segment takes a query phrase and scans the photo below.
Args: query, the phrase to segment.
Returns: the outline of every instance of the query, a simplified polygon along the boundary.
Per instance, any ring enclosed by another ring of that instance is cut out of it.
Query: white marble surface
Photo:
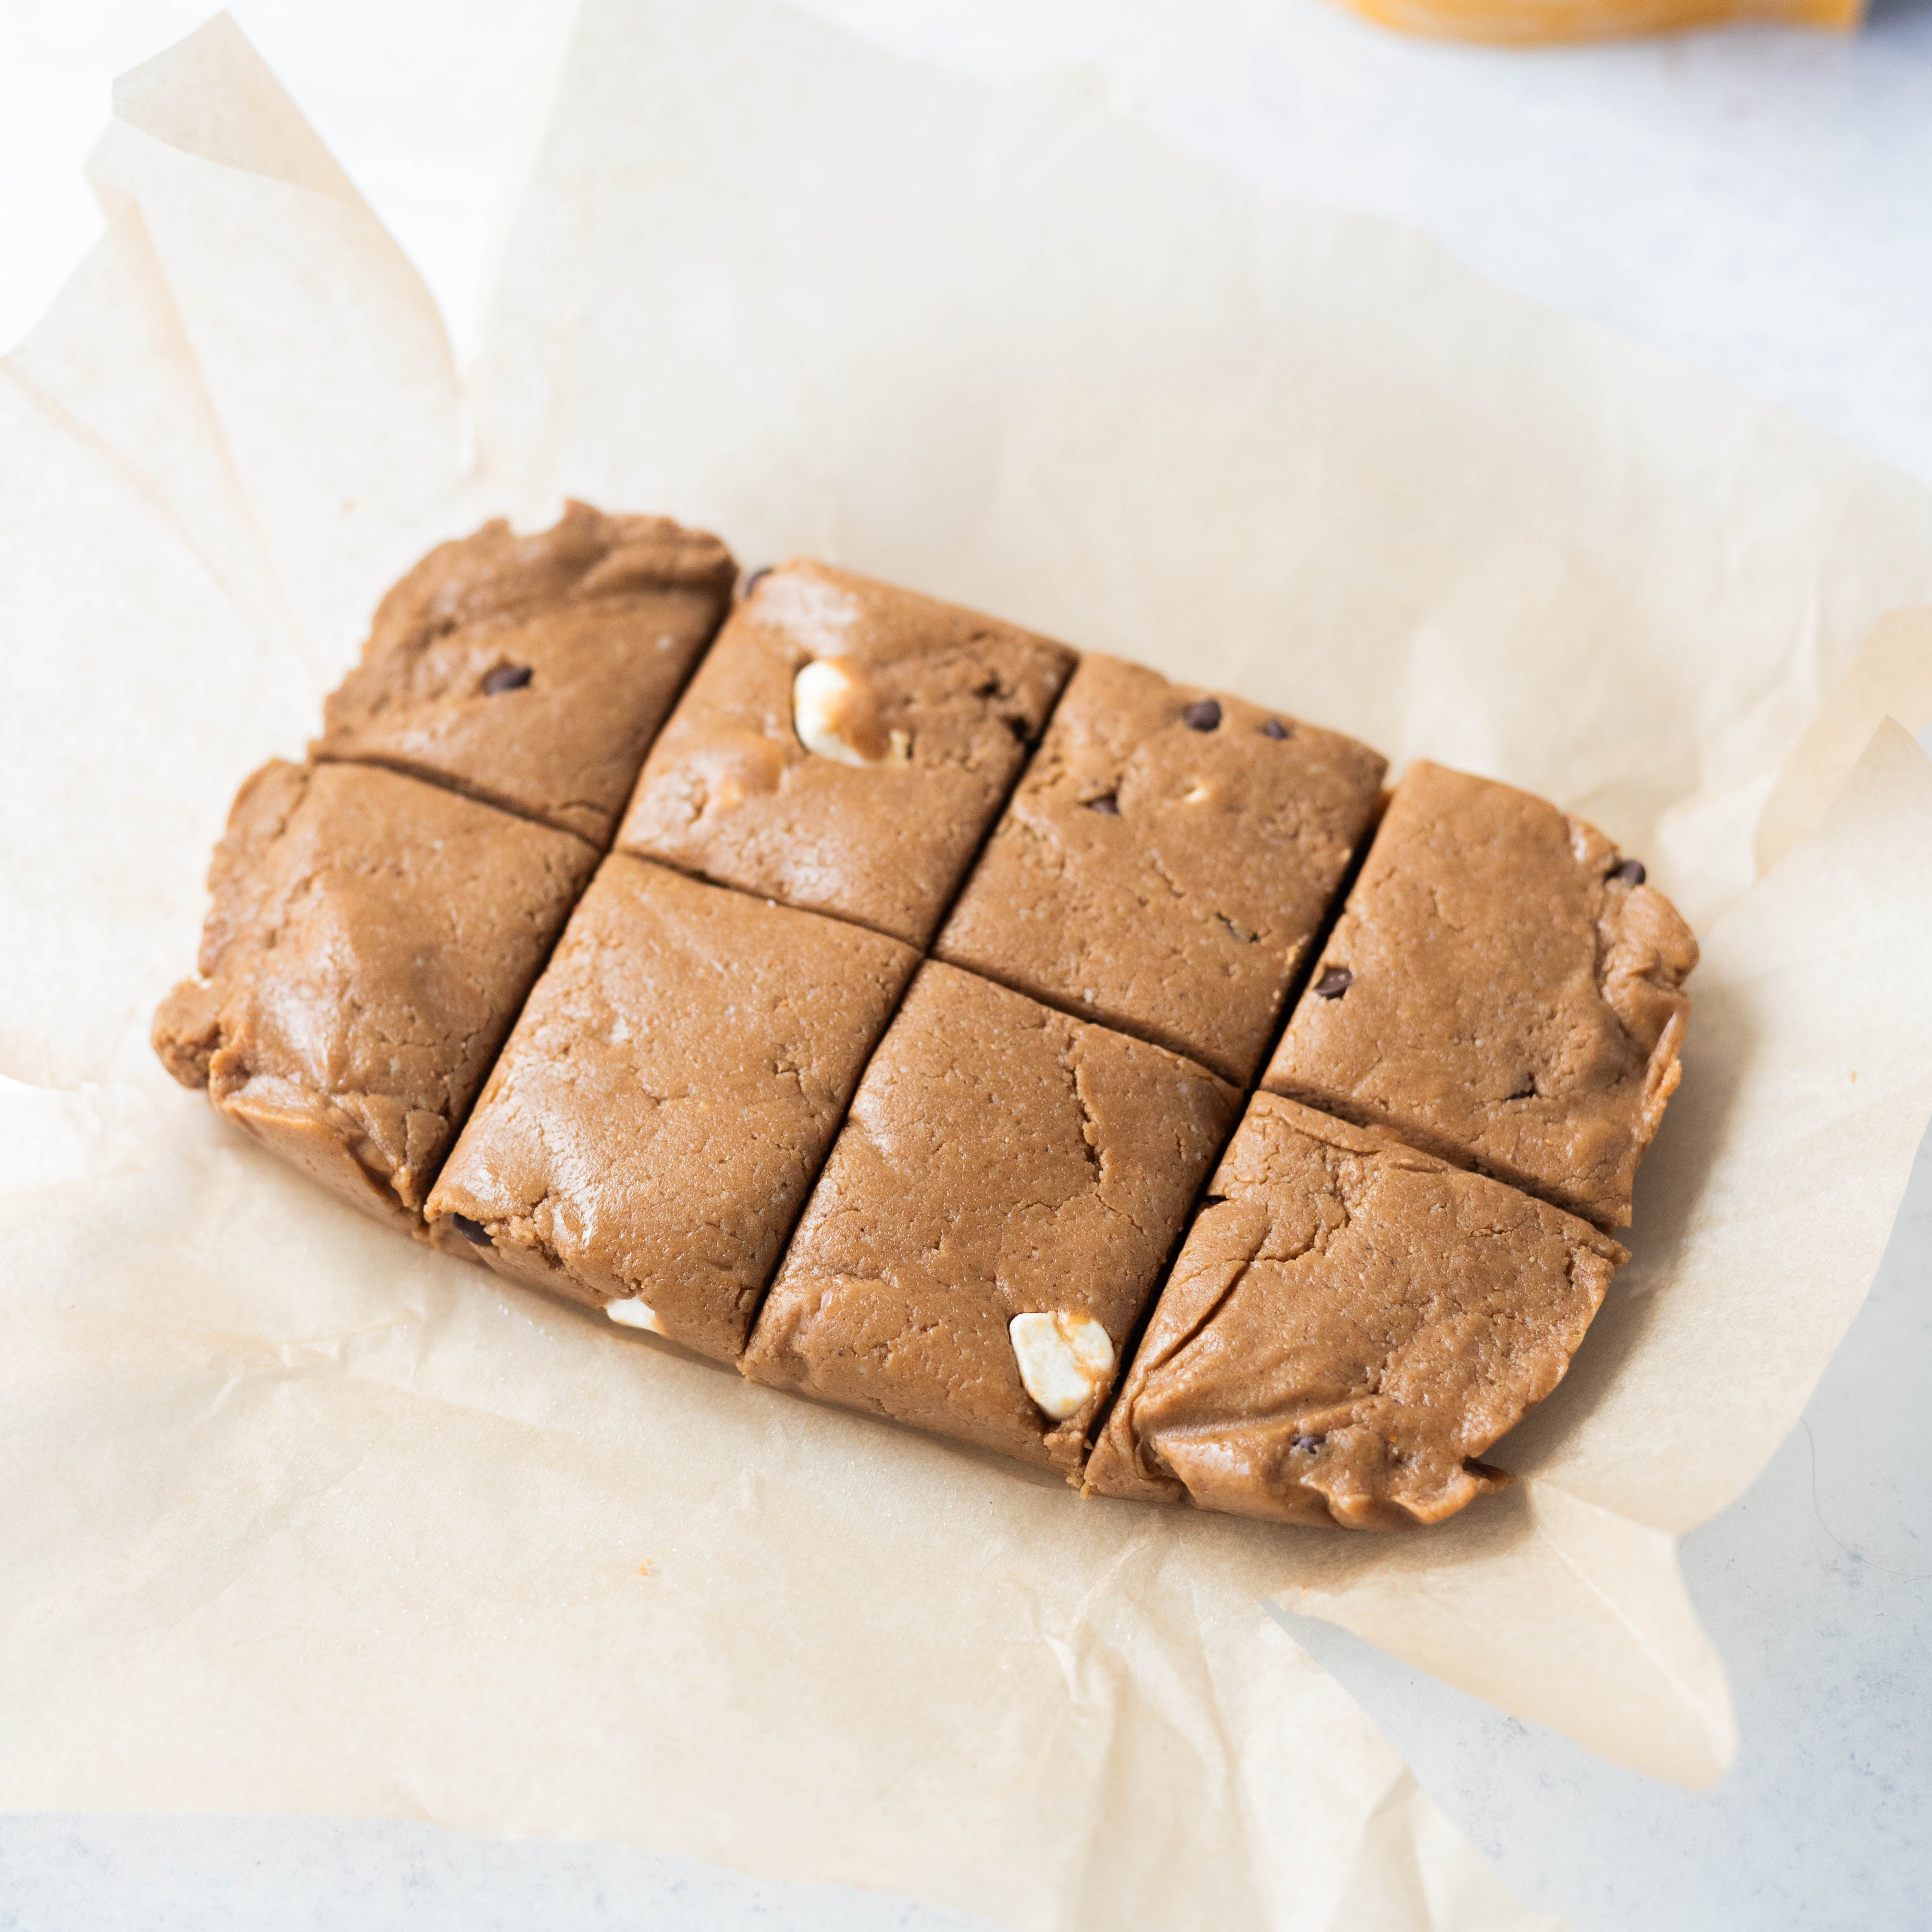
[[[1402,43],[1309,0],[813,0],[814,10],[898,50],[999,79],[1075,61],[1104,64],[1168,136],[1277,188],[1413,219],[1498,280],[1663,346],[1786,402],[1932,481],[1932,0],[1880,0],[1872,30],[1853,43],[1756,32],[1528,57]],[[1293,1631],[1362,1701],[1437,1799],[1522,1896],[1588,1932],[1832,1932],[1932,1926],[1932,1148],[1928,1148],[1870,1302],[1791,1438],[1746,1498],[1686,1546],[1690,1587],[1731,1670],[1743,1734],[1738,1767],[1714,1792],[1688,1796],[1613,1769],[1417,1675],[1328,1626],[1293,1620]],[[771,1883],[612,1847],[496,1844],[414,1825],[328,1820],[0,1819],[0,1932],[441,1928],[956,1928],[969,1922],[902,1898]],[[512,72],[513,6],[502,0],[236,0],[232,9],[422,268],[463,344],[486,273],[490,206]],[[200,22],[207,0],[8,0],[0,15],[0,345],[26,328],[98,229],[79,164],[106,114],[110,77]]]

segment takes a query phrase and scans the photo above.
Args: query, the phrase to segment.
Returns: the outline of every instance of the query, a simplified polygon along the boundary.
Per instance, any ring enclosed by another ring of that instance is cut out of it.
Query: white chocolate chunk
[[[655,1310],[643,1300],[635,1298],[611,1302],[606,1305],[604,1312],[612,1321],[621,1325],[643,1330],[662,1335],[665,1332]]]
[[[1083,1312],[1028,1312],[1013,1318],[1010,1324],[1010,1339],[1026,1393],[1045,1413],[1056,1421],[1066,1420],[1088,1404],[1114,1366],[1116,1358],[1113,1342],[1102,1324]]]
[[[839,659],[820,658],[808,662],[795,674],[794,691],[794,724],[798,739],[809,753],[837,762],[860,767],[904,766],[910,762],[910,743],[908,734],[898,729],[882,734],[878,729],[872,696],[857,675]]]

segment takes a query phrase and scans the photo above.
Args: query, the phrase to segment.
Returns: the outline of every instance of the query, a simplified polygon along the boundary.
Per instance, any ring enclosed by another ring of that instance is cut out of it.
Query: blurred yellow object
[[[1864,0],[1346,0],[1356,11],[1382,25],[1414,34],[1502,45],[1535,46],[1642,35],[1746,22],[1786,24],[1840,32],[1855,31],[1864,16]]]

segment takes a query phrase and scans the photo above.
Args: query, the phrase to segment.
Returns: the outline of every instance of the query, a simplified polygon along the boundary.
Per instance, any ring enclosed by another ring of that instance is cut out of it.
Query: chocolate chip
[[[458,1232],[473,1244],[482,1246],[493,1245],[492,1238],[485,1227],[477,1221],[460,1214],[454,1214],[450,1217]]]
[[[1641,886],[1645,884],[1647,875],[1646,868],[1641,861],[1633,859],[1624,862],[1608,875],[1610,879],[1617,880],[1632,886]]]
[[[1110,794],[1100,796],[1087,802],[1088,809],[1102,815],[1113,816],[1120,815],[1120,808],[1116,796]]]
[[[1186,706],[1183,713],[1184,721],[1190,729],[1202,732],[1216,730],[1222,721],[1222,708],[1216,700],[1208,698],[1195,701]]]
[[[531,667],[504,664],[495,668],[484,678],[482,686],[484,694],[493,695],[526,687],[532,681],[533,674]]]
[[[1329,1000],[1340,998],[1352,984],[1352,971],[1346,967],[1338,966],[1327,968],[1316,983],[1313,990],[1318,997]]]
[[[771,573],[772,566],[763,566],[752,572],[745,578],[741,592],[741,598],[748,599],[752,596],[758,584]]]
[[[1303,1453],[1312,1453],[1322,1447],[1326,1440],[1323,1434],[1298,1432],[1293,1438],[1291,1447],[1294,1450]]]
[[[1292,734],[1289,728],[1277,718],[1270,718],[1258,728],[1262,735],[1278,741],[1287,740]]]

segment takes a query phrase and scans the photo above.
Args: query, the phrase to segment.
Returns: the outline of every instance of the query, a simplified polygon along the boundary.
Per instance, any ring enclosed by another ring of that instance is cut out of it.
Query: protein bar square
[[[935,945],[934,956],[986,974],[1037,998],[1190,1055],[1232,1081],[1250,1081],[1275,1030],[1286,995],[1328,911],[1376,810],[1387,762],[1365,745],[1234,698],[1175,685],[1153,670],[1108,656],[1083,656],[1042,742]]]
[[[1606,1228],[1628,1224],[1634,1173],[1676,1085],[1689,1002],[1681,988],[1699,956],[1695,938],[1668,900],[1645,883],[1645,869],[1590,824],[1511,787],[1418,762],[1396,788],[1360,874],[1262,1084],[1538,1193]]]
[[[723,1360],[738,1355],[784,1243],[825,1158],[868,1057],[918,962],[909,947],[848,922],[778,906],[617,853],[604,861],[523,1013],[429,1204],[436,1244]]]
[[[1388,1528],[1438,1522],[1509,1478],[1478,1460],[1560,1382],[1625,1252],[1584,1220],[1499,1183],[1264,1093],[1256,1095],[1214,1178],[1086,1468],[1088,1491],[1148,1502],[1187,1500],[1204,1508],[1296,1523]]]
[[[752,1379],[966,1441],[1074,1475],[1084,1459],[1088,1432],[1238,1106],[1232,1088],[1172,1052],[1064,1015],[1017,993],[941,964],[923,965],[868,1070],[766,1302],[740,1370]]]
[[[387,764],[607,846],[649,746],[728,607],[736,566],[716,538],[656,517],[606,515],[574,501],[552,530],[520,537],[501,519],[431,551],[382,598],[358,664],[326,703],[324,734],[310,747],[313,757]]]
[[[762,572],[728,622],[648,758],[618,838],[622,849],[788,904],[856,920],[919,947],[926,946],[1002,805],[1076,660],[1067,647],[972,611],[807,560]]]
[[[385,769],[349,765],[297,766],[276,760],[244,783],[213,861],[198,980],[183,982],[160,1005],[153,1030],[157,1052],[183,1084],[204,1088],[222,1115],[341,1197],[413,1232],[437,1170],[596,860],[584,840]]]

